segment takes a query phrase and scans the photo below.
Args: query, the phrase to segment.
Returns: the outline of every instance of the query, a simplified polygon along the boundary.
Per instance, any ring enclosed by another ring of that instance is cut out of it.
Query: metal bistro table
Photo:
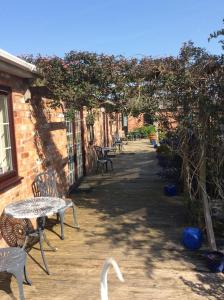
[[[12,203],[5,207],[5,214],[14,218],[21,219],[36,219],[37,225],[37,229],[31,232],[27,232],[27,237],[35,237],[33,236],[39,237],[39,241],[41,253],[44,264],[47,274],[50,274],[47,262],[44,251],[43,245],[43,241],[45,241],[51,250],[56,251],[57,249],[51,245],[46,236],[44,230],[46,221],[46,217],[51,216],[56,213],[62,208],[67,205],[63,199],[55,197],[32,197],[34,198],[29,198],[13,203]]]
[[[108,152],[113,151],[114,153],[115,149],[114,147],[102,147],[102,153],[104,157],[107,157]]]

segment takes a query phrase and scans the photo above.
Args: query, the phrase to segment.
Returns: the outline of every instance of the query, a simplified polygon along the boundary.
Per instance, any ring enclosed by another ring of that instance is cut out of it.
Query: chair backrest
[[[118,134],[114,134],[112,137],[112,142],[114,146],[116,143],[120,143],[121,141],[121,139]]]
[[[19,269],[19,267],[23,267],[25,265],[26,257],[26,253],[22,248],[16,247],[10,247],[6,248],[1,248],[0,251],[0,272],[4,272],[5,271]]]
[[[38,191],[38,195],[41,196],[46,197],[44,196],[55,197],[60,197],[57,186],[57,175],[55,170],[50,169],[37,175],[34,181],[34,183],[36,186]]]
[[[97,156],[97,159],[103,159],[103,156],[102,147],[98,146],[94,146],[95,151]]]

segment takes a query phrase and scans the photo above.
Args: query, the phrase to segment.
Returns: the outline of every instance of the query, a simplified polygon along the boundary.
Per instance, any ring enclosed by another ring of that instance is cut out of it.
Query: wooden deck
[[[57,299],[76,300],[99,300],[99,277],[104,260],[108,257],[114,257],[119,264],[125,279],[125,283],[120,283],[115,276],[112,268],[109,275],[109,300],[122,300],[179,299],[183,300],[192,299],[223,299],[223,278],[215,274],[209,274],[196,255],[185,251],[179,243],[182,229],[186,221],[182,198],[168,198],[163,196],[162,188],[163,184],[156,174],[158,170],[155,159],[155,153],[150,147],[147,141],[134,141],[125,147],[126,153],[116,157],[114,163],[115,171],[113,175],[97,176],[90,177],[85,180],[93,189],[88,193],[77,193],[73,197],[78,207],[78,215],[81,228],[79,231],[68,226],[65,227],[66,240],[61,241],[57,235],[60,229],[58,225],[53,227],[54,232],[47,230],[47,235],[53,245],[59,248],[57,252],[46,251],[51,275],[47,275],[41,267],[42,263],[39,249],[32,249],[28,258],[28,263],[27,267],[33,286],[24,286],[26,299],[39,300]],[[0,299],[18,299],[18,291],[15,279],[5,274],[1,274],[0,281]],[[66,223],[72,224],[71,211],[66,213]]]

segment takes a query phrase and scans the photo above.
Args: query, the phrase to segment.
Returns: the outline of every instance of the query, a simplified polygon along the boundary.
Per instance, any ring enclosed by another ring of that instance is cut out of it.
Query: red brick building
[[[4,51],[0,50],[0,196],[1,200],[0,209],[0,215],[6,205],[10,202],[25,198],[26,197],[33,196],[32,187],[33,180],[37,174],[51,166],[57,171],[59,183],[63,186],[68,188],[72,184],[78,183],[83,176],[93,171],[95,159],[95,154],[93,150],[93,145],[110,145],[112,142],[112,136],[117,132],[122,136],[122,122],[120,114],[117,113],[110,117],[102,108],[95,111],[95,124],[90,126],[86,124],[87,112],[84,107],[81,111],[77,111],[73,121],[65,120],[63,112],[59,109],[55,110],[50,107],[51,100],[42,97],[38,91],[30,88],[31,82],[37,75],[35,66],[24,61]]]

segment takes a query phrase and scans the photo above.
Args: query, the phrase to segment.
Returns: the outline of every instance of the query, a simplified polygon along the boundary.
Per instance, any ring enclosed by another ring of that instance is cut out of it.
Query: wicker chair
[[[27,284],[31,285],[31,281],[28,278],[26,271],[26,260],[27,254],[24,250],[24,248],[12,247],[8,247],[10,248],[4,248],[0,249],[0,272],[6,272],[10,273],[14,275],[17,281],[19,289],[19,298],[20,300],[24,300],[23,281],[23,274]]]
[[[54,197],[64,198],[62,194],[59,193],[57,186],[57,182],[56,177],[57,179],[56,173],[54,170],[50,169],[48,171],[38,174],[35,179],[34,182],[39,194],[39,196],[43,196]],[[64,216],[65,212],[68,208],[72,208],[73,209],[73,213],[74,227],[76,228],[80,228],[77,219],[76,209],[75,205],[71,199],[64,199],[66,203],[66,206],[60,209],[57,215],[60,220],[61,228],[61,238],[63,241],[64,237]]]

